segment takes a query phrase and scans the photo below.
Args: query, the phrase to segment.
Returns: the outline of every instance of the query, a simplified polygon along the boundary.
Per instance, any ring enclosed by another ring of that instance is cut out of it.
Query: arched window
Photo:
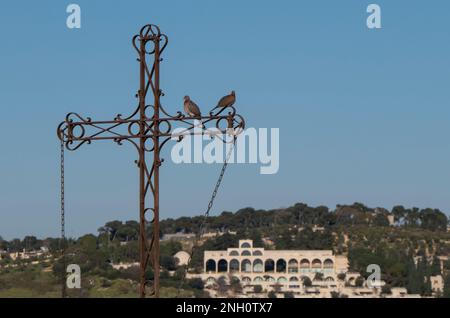
[[[327,277],[325,280],[325,281],[330,282],[334,282],[334,278],[332,277]]]
[[[226,260],[222,259],[218,262],[218,272],[227,272],[228,270],[228,262]]]
[[[251,245],[249,243],[245,242],[246,243],[241,244],[241,248],[251,248]]]
[[[263,278],[259,276],[258,276],[254,278],[254,282],[262,282],[263,280]]]
[[[216,262],[214,260],[210,259],[206,262],[206,272],[216,272]]]
[[[249,277],[243,277],[242,280],[243,283],[248,283],[246,284],[251,283],[251,278]]]
[[[289,288],[300,288],[299,280],[298,278],[294,276],[295,277],[290,277],[289,282]]]
[[[270,259],[267,259],[265,262],[265,267],[264,271],[267,272],[274,272],[275,268],[275,265],[274,260]]]
[[[279,283],[286,283],[287,281],[288,280],[284,277],[279,277],[277,281]]]
[[[234,250],[232,251],[231,251],[229,255],[232,256],[239,256],[239,252],[235,250]]]
[[[334,264],[332,260],[330,259],[326,259],[323,264],[324,269],[332,269],[334,266]]]
[[[250,273],[252,270],[252,265],[250,260],[246,259],[241,262],[241,271],[244,272]]]
[[[288,273],[297,273],[298,271],[298,261],[294,259],[291,259],[288,264]]]
[[[286,272],[286,261],[283,259],[279,259],[276,264],[276,272]]]
[[[355,285],[355,278],[354,277],[350,277],[352,278],[348,279],[348,283],[353,286]]]
[[[265,275],[264,278],[265,281],[268,282],[274,282],[276,281],[274,277],[267,275]]]
[[[242,251],[241,255],[244,256],[251,256],[251,252],[249,250],[245,250],[243,251]]]
[[[215,284],[216,282],[215,278],[211,277],[208,277],[206,281],[206,282],[208,285]]]
[[[321,269],[322,267],[322,262],[318,259],[314,259],[312,262],[312,268],[315,269]]]
[[[236,259],[232,259],[230,262],[230,272],[239,272],[239,261]]]
[[[303,269],[310,269],[310,261],[307,259],[302,259],[300,263],[300,268]]]
[[[260,273],[264,271],[264,267],[263,262],[261,259],[256,259],[253,264],[253,272],[258,273]]]
[[[262,251],[258,250],[256,250],[253,252],[253,256],[262,256],[263,255]]]

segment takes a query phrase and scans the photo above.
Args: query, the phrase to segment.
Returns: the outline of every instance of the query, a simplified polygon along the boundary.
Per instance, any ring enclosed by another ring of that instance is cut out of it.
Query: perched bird
[[[235,91],[232,91],[230,94],[225,96],[221,98],[217,105],[214,109],[219,108],[223,108],[231,106],[235,103],[236,99]]]
[[[201,116],[201,112],[197,104],[192,101],[189,96],[185,96],[184,99],[184,110],[187,115],[192,117],[196,117],[200,118]]]

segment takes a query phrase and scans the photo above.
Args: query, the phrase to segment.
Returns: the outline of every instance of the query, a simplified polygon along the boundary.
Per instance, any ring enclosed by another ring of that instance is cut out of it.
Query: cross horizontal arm
[[[60,124],[57,131],[59,139],[65,143],[67,149],[72,150],[76,150],[82,145],[86,143],[90,144],[93,140],[112,140],[120,144],[123,140],[132,142],[136,147],[137,145],[132,139],[149,139],[155,137],[164,137],[181,138],[187,135],[210,135],[211,137],[222,134],[230,133],[230,129],[236,130],[243,129],[245,125],[244,119],[236,113],[234,107],[229,107],[231,108],[227,115],[222,115],[225,109],[222,109],[216,113],[210,112],[209,116],[193,117],[187,117],[178,112],[178,116],[168,117],[163,117],[156,120],[154,118],[138,119],[123,119],[118,116],[113,120],[103,120],[95,121],[88,117],[84,118],[75,113],[68,114],[65,121]],[[173,122],[179,124],[179,129],[175,134]],[[141,124],[144,128],[144,134],[141,133]],[[209,123],[213,127],[207,128],[205,125]],[[158,124],[158,129],[154,129],[155,124]]]

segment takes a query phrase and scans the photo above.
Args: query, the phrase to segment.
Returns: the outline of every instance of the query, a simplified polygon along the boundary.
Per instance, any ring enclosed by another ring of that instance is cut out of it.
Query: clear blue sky
[[[171,40],[162,67],[162,87],[166,94],[164,101],[170,111],[179,110],[185,93],[210,106],[222,95],[232,89],[237,90],[239,110],[253,127],[279,127],[281,136],[280,171],[275,175],[260,175],[257,165],[230,166],[213,213],[250,206],[267,209],[288,206],[296,202],[334,207],[338,203],[363,202],[370,206],[390,207],[397,205],[439,208],[450,212],[450,87],[450,2],[443,0],[425,1],[337,0],[283,1],[123,1],[77,0],[82,9],[82,30],[66,29],[66,7],[71,1],[36,1],[1,1],[0,6],[0,103],[1,107],[0,170],[0,235],[10,238],[32,234],[42,237],[59,234],[59,147],[55,132],[57,125],[70,110],[101,120],[131,110],[135,104],[134,96],[138,83],[138,67],[130,40],[144,23],[157,23]],[[138,214],[136,154],[130,146],[119,147],[112,142],[99,142],[67,155],[67,232],[71,237],[94,231],[106,221],[114,219],[136,219]],[[163,218],[203,213],[219,170],[219,165],[175,166],[169,162],[162,167],[161,212]],[[368,30],[365,24],[367,5],[374,2],[382,7],[382,30]]]

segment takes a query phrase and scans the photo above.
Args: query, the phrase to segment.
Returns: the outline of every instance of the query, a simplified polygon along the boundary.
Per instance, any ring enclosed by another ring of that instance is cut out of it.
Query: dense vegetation
[[[208,218],[206,231],[222,233],[221,235],[204,241],[195,251],[191,266],[196,271],[202,270],[202,251],[228,248],[236,245],[239,239],[248,238],[253,239],[255,245],[271,249],[332,249],[335,253],[348,255],[351,271],[358,271],[365,277],[367,264],[379,264],[388,287],[406,286],[410,293],[431,294],[430,276],[443,274],[449,282],[447,272],[450,268],[448,262],[442,274],[437,256],[450,256],[450,235],[447,231],[448,219],[444,213],[436,209],[422,209],[397,206],[390,211],[382,208],[371,208],[359,203],[337,206],[334,212],[323,206],[313,207],[300,203],[288,208],[272,210],[241,209],[235,213],[227,212]],[[102,296],[135,295],[138,278],[138,267],[132,267],[126,270],[114,270],[109,264],[138,262],[138,236],[139,226],[136,221],[111,221],[98,229],[98,235],[89,234],[67,242],[67,254],[71,262],[81,265],[84,282],[80,296]],[[62,268],[56,260],[50,270],[31,265],[31,260],[19,262],[19,267],[4,267],[13,261],[5,256],[0,263],[0,297],[2,291],[20,288],[20,273],[37,282],[36,289],[52,295]],[[162,284],[168,296],[172,296],[179,284],[184,268],[178,268],[173,255],[182,249],[190,251],[192,241],[183,242],[163,241],[161,247]],[[16,239],[10,241],[0,240],[0,250],[12,252],[38,249],[45,245],[53,255],[58,255],[60,240],[50,238],[41,240],[29,235],[22,240]],[[161,236],[170,233],[198,233],[203,217],[184,217],[176,219],[161,220]],[[186,295],[203,296],[202,283],[197,280],[187,281],[183,289]],[[449,283],[444,294],[450,296]],[[149,270],[147,277],[152,278],[153,273]],[[40,284],[48,285],[47,289]]]

